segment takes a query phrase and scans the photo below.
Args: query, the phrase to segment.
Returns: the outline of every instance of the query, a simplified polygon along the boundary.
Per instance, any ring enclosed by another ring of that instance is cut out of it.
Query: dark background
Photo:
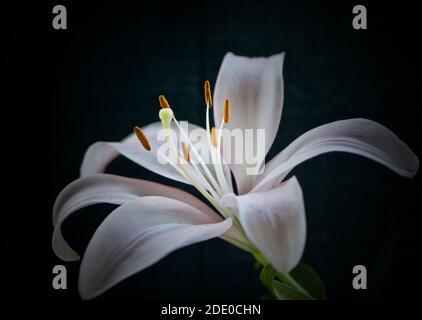
[[[61,189],[77,177],[83,153],[90,144],[99,140],[116,141],[126,136],[135,125],[144,125],[157,120],[158,110],[157,95],[165,93],[180,118],[201,125],[205,120],[202,90],[204,80],[208,79],[214,84],[221,61],[227,51],[250,56],[268,55],[285,51],[285,101],[280,130],[269,156],[273,156],[300,134],[321,124],[346,118],[363,117],[378,121],[392,130],[421,157],[420,130],[420,52],[417,46],[420,36],[416,7],[405,1],[392,5],[385,2],[337,1],[226,1],[199,2],[133,2],[111,1],[107,4],[77,1],[47,2],[43,5],[22,5],[2,12],[8,19],[2,59],[7,83],[5,93],[3,122],[6,162],[4,176],[13,176],[6,184],[8,191],[4,213],[2,249],[8,295],[19,299],[78,300],[77,283],[79,263],[63,263],[68,269],[68,290],[55,292],[51,285],[53,265],[62,263],[53,253],[51,247],[51,211],[55,198]],[[320,156],[301,165],[294,170],[303,188],[307,210],[308,232],[304,259],[322,275],[329,299],[408,298],[416,296],[419,267],[417,261],[420,251],[420,173],[412,180],[404,178],[369,160],[349,154],[335,153]],[[177,251],[146,270],[121,283],[98,298],[103,300],[131,298],[192,299],[259,298],[265,291],[259,281],[252,257],[220,240],[216,239]],[[70,244],[82,253],[97,226],[114,207],[100,205],[79,211],[64,224],[64,233]],[[109,168],[109,172],[167,183],[189,190],[187,186],[168,181],[119,157]],[[369,270],[368,291],[354,291],[351,286],[353,265],[364,264]],[[52,29],[52,7],[57,4],[65,4],[68,14],[68,30]],[[352,9],[355,4],[365,4],[368,11],[368,30],[354,30]],[[393,236],[398,235],[392,261],[377,266],[377,256]],[[381,279],[381,288],[376,277],[391,268],[392,281]]]

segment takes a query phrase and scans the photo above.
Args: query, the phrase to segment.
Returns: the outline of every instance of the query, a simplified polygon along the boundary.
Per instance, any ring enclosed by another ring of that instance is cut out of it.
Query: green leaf
[[[273,299],[283,300],[314,299],[299,283],[292,278],[289,274],[281,272],[277,272],[270,264],[266,264],[261,271],[260,275],[260,279],[263,284],[266,288]],[[281,281],[275,279],[276,274]]]
[[[290,272],[290,276],[304,289],[313,297],[317,299],[326,299],[326,295],[324,283],[316,271],[306,264],[301,262]]]
[[[325,299],[325,287],[319,275],[309,266],[303,263],[299,263],[298,266],[289,273],[277,272],[270,264],[266,264],[262,269],[260,275],[260,280],[274,299],[285,300],[310,299]],[[275,279],[276,276],[279,279]]]
[[[266,264],[263,268],[260,273],[260,279],[263,284],[270,293],[274,298],[276,297],[273,288],[273,284],[276,271],[275,270],[270,264]]]
[[[273,290],[275,295],[277,299],[282,300],[307,300],[310,298],[309,297],[303,294],[294,288],[288,285],[277,280],[273,280]]]

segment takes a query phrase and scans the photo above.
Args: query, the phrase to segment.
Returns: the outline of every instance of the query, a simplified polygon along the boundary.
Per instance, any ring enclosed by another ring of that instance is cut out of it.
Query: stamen
[[[184,142],[182,142],[182,148],[184,157],[187,162],[190,162],[190,155],[187,144]]]
[[[141,127],[136,126],[134,129],[134,131],[141,144],[142,144],[145,149],[145,150],[149,151],[151,150],[151,146],[149,142],[147,137],[140,128]]]
[[[211,141],[212,145],[216,148],[218,147],[218,136],[217,129],[214,127],[212,127],[211,130]]]
[[[199,153],[196,149],[194,145],[190,142],[188,137],[186,133],[180,125],[175,117],[173,118],[174,122],[177,126],[181,133],[183,137],[188,143],[189,148],[190,148],[204,171],[206,177],[210,182],[215,189],[216,193],[221,193],[221,189],[208,168],[203,159]],[[209,135],[210,137],[209,129],[207,129],[207,136],[210,140]],[[206,109],[209,110],[209,108]],[[206,127],[209,128],[209,126]],[[196,168],[196,166],[193,167]],[[212,192],[212,190],[209,191]]]
[[[225,100],[224,109],[224,123],[226,123],[227,124],[230,120],[230,102],[228,98]]]
[[[208,80],[206,80],[204,86],[205,101],[208,108],[212,107],[212,99],[210,83]]]
[[[170,108],[170,106],[168,102],[164,96],[162,95],[159,96],[159,101],[161,108]]]

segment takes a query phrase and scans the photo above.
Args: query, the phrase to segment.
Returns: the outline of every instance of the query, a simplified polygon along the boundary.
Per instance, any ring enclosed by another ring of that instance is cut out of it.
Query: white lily
[[[288,272],[299,263],[304,249],[306,234],[305,209],[301,187],[295,177],[283,181],[289,172],[299,163],[326,152],[339,151],[359,154],[381,163],[402,176],[411,177],[417,172],[419,161],[416,155],[388,129],[373,121],[364,119],[352,119],[333,122],[316,128],[300,136],[268,163],[260,176],[246,174],[246,166],[241,164],[226,164],[221,161],[221,153],[224,159],[230,150],[220,150],[221,128],[265,129],[265,155],[270,148],[278,131],[283,105],[283,81],[282,72],[284,53],[265,58],[247,58],[228,53],[224,58],[216,82],[213,105],[209,83],[205,84],[207,130],[202,129],[215,164],[210,166],[203,162],[197,148],[182,131],[182,137],[172,138],[169,129],[180,125],[164,97],[160,97],[160,121],[140,129],[120,142],[98,142],[89,147],[83,160],[80,178],[67,186],[59,195],[53,208],[53,250],[64,261],[78,261],[79,256],[67,243],[61,233],[61,225],[68,216],[81,208],[98,203],[120,204],[101,224],[90,241],[80,267],[79,290],[83,299],[96,297],[117,283],[155,263],[170,253],[182,247],[215,237],[219,237],[251,253],[262,263],[270,263],[277,271]],[[213,209],[187,192],[161,184],[102,173],[106,167],[119,153],[140,165],[167,178],[193,185],[211,204]],[[173,161],[158,150],[167,141],[171,144],[171,151],[178,160],[183,158],[189,161]],[[220,130],[210,129],[209,110],[214,109],[214,123],[220,125]],[[158,134],[163,127],[168,140],[159,142]],[[230,173],[234,174],[238,195],[234,193]],[[162,165],[158,159],[165,157],[171,165]],[[183,153],[178,152],[178,146],[182,146]],[[144,146],[140,147],[139,139]]]

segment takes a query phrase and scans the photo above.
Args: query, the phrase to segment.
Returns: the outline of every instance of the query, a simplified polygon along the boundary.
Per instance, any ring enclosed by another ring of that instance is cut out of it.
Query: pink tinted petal
[[[55,227],[52,241],[53,249],[57,256],[63,260],[68,261],[78,260],[79,256],[75,251],[71,249],[61,234],[61,226],[65,219],[74,212],[87,206],[102,203],[116,204],[119,205],[137,199],[142,196],[162,196],[182,201],[197,209],[213,218],[220,218],[216,213],[201,201],[190,194],[181,190],[150,181],[134,179],[118,176],[106,174],[99,174],[91,176],[83,177],[69,184],[58,196],[54,205],[53,212],[53,223]]]
[[[231,53],[227,53],[224,58],[216,82],[214,96],[214,115],[215,123],[219,125],[223,117],[225,99],[229,97],[231,104],[231,119],[226,127],[230,129],[240,129],[243,133],[245,129],[253,129],[256,136],[256,129],[265,129],[265,152],[258,154],[258,165],[262,163],[276,136],[281,118],[284,90],[282,72],[284,57],[284,53],[271,56],[267,58],[262,57],[252,58],[237,56]],[[245,164],[234,164],[234,158],[238,156],[232,142],[230,150],[222,148],[226,162],[231,161],[231,168],[235,177],[238,189],[240,194],[246,193],[252,188],[257,176],[247,174]],[[251,155],[257,155],[256,141],[245,141],[254,146],[244,156],[252,159]],[[227,141],[227,134],[223,132],[223,141]]]
[[[303,253],[306,237],[306,222],[304,202],[301,188],[296,178],[293,177],[273,190],[248,194],[239,196],[233,194],[229,194],[223,197],[221,201],[223,206],[230,207],[235,207],[238,211],[240,221],[249,239],[260,251],[267,260],[277,271],[288,272],[297,265]]]
[[[205,214],[193,207],[177,200],[160,197],[144,197],[121,206],[106,218],[94,235],[87,248],[80,268],[79,291],[83,299],[92,299],[124,279],[150,266],[177,249],[221,235],[231,227],[231,219],[220,221]]]
[[[151,147],[150,152],[144,149],[134,134],[130,135],[121,142],[96,142],[88,148],[84,156],[81,167],[81,176],[86,176],[98,173],[102,173],[110,162],[116,158],[120,154],[151,171],[158,174],[173,180],[188,183],[184,177],[168,163],[160,162],[157,152],[165,141],[165,137],[162,128],[161,122],[156,122],[142,128],[143,131],[150,141]]]
[[[324,153],[336,151],[347,152],[357,154],[366,157],[382,164],[389,168],[398,174],[407,177],[412,177],[416,174],[419,164],[419,159],[407,145],[398,138],[395,134],[385,127],[376,122],[370,120],[357,118],[339,121],[326,124],[313,129],[300,136],[266,165],[264,174],[259,180],[253,191],[258,191],[267,190],[278,184],[295,166],[309,159]]]

